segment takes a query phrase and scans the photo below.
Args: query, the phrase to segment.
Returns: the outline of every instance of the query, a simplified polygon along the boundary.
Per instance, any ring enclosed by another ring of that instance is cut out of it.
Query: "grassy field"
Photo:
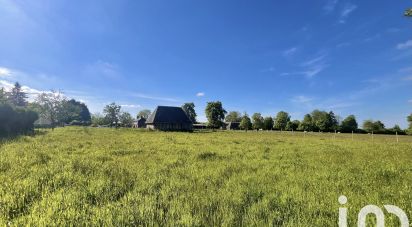
[[[67,127],[41,133],[34,137],[23,137],[10,141],[3,141],[0,145],[0,226],[24,224],[42,226],[47,225],[113,225],[224,226],[337,226],[339,205],[338,196],[343,195],[348,196],[349,226],[355,226],[359,210],[365,205],[375,204],[381,207],[385,204],[397,205],[406,212],[411,221],[412,215],[412,137],[402,136],[397,144],[394,136],[368,135],[355,135],[353,141],[351,135],[317,134],[266,132],[215,132],[169,133],[122,129]],[[396,226],[398,219],[386,213],[387,226]]]

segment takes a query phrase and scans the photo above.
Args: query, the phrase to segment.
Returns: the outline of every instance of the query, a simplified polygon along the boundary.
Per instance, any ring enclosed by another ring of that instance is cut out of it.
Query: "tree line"
[[[61,92],[53,91],[39,93],[32,102],[28,102],[28,94],[24,92],[21,86],[17,81],[9,92],[3,86],[0,90],[0,136],[3,137],[29,133],[33,132],[36,120],[40,120],[43,122],[47,122],[47,126],[54,129],[56,126],[68,124],[75,125],[89,125],[91,121],[91,116],[87,106],[85,104],[74,99],[68,99]]]
[[[361,128],[360,129],[355,116],[351,114],[342,120],[332,111],[327,112],[315,109],[310,113],[306,114],[302,120],[291,120],[291,116],[287,112],[283,111],[278,112],[274,117],[269,116],[264,117],[259,113],[254,113],[251,117],[246,113],[242,114],[237,111],[233,111],[227,112],[220,101],[216,102],[208,102],[205,111],[208,122],[207,125],[212,128],[220,128],[225,126],[225,122],[239,122],[240,129],[247,130],[270,130],[293,131],[298,131],[341,132],[347,133],[351,132],[362,133],[391,134],[412,134],[412,114],[407,117],[409,124],[408,129],[402,130],[397,124],[392,128],[386,128],[384,124],[380,121],[365,120]]]

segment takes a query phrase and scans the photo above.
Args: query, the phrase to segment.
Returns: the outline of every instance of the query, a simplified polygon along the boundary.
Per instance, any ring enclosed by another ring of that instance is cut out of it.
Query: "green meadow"
[[[261,132],[251,131],[247,132],[211,131],[187,133],[179,132],[160,132],[131,129],[67,127],[50,130],[39,131],[35,137],[25,136],[10,140],[3,140],[0,144],[0,225],[68,226],[75,225],[123,226],[127,225],[152,226],[338,226],[338,207],[348,207],[348,226],[356,226],[358,211],[365,205],[374,204],[383,208],[383,204],[393,204],[403,209],[411,221],[412,217],[412,137],[400,136],[398,143],[395,136],[371,135],[345,134],[321,133]],[[395,216],[385,213],[386,226],[396,226],[398,222]],[[344,195],[349,199],[345,206],[338,204],[339,195]],[[375,219],[370,218],[368,223],[373,224]]]

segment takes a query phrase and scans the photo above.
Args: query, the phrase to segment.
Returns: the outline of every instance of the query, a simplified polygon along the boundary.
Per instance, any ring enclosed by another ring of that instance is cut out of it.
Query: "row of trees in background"
[[[21,86],[17,81],[11,91],[7,91],[3,88],[0,89],[0,136],[8,136],[33,132],[35,122],[46,125],[53,128],[59,125],[69,124],[76,125],[89,125],[91,121],[91,117],[88,109],[85,104],[73,99],[68,99],[60,92],[53,91],[39,93],[32,102],[28,102],[28,94],[24,92]]]
[[[239,122],[240,129],[247,130],[272,130],[295,131],[310,131],[333,132],[337,131],[342,132],[362,132],[371,133],[394,134],[396,133],[401,134],[412,133],[412,114],[407,117],[409,124],[409,128],[406,130],[402,130],[397,124],[392,128],[387,129],[381,121],[374,121],[368,120],[364,121],[362,129],[360,129],[355,116],[351,114],[342,120],[332,111],[327,112],[325,111],[315,110],[310,113],[305,115],[302,121],[296,120],[291,120],[291,117],[286,111],[279,111],[275,117],[264,117],[259,113],[254,113],[251,118],[247,113],[242,114],[237,111],[233,111],[227,112],[220,101],[215,102],[208,102],[205,111],[208,122],[208,126],[212,128],[219,128],[224,126],[226,122]]]

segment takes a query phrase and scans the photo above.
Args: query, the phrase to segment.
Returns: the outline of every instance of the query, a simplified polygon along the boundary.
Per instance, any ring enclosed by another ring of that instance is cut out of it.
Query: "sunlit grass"
[[[353,141],[350,134],[315,133],[245,132],[217,132],[169,133],[124,129],[65,127],[34,137],[21,137],[12,141],[4,141],[0,146],[0,225],[10,224],[49,225],[167,225],[171,226],[182,225],[199,226],[203,225],[256,226],[270,225],[281,226],[336,226],[338,221],[339,195],[348,196],[349,225],[355,225],[360,208],[371,203],[383,207],[383,203],[400,206],[412,219],[412,137],[402,136],[397,144],[395,136],[369,135],[354,135]],[[397,223],[396,218],[387,214],[387,225],[391,226]]]

